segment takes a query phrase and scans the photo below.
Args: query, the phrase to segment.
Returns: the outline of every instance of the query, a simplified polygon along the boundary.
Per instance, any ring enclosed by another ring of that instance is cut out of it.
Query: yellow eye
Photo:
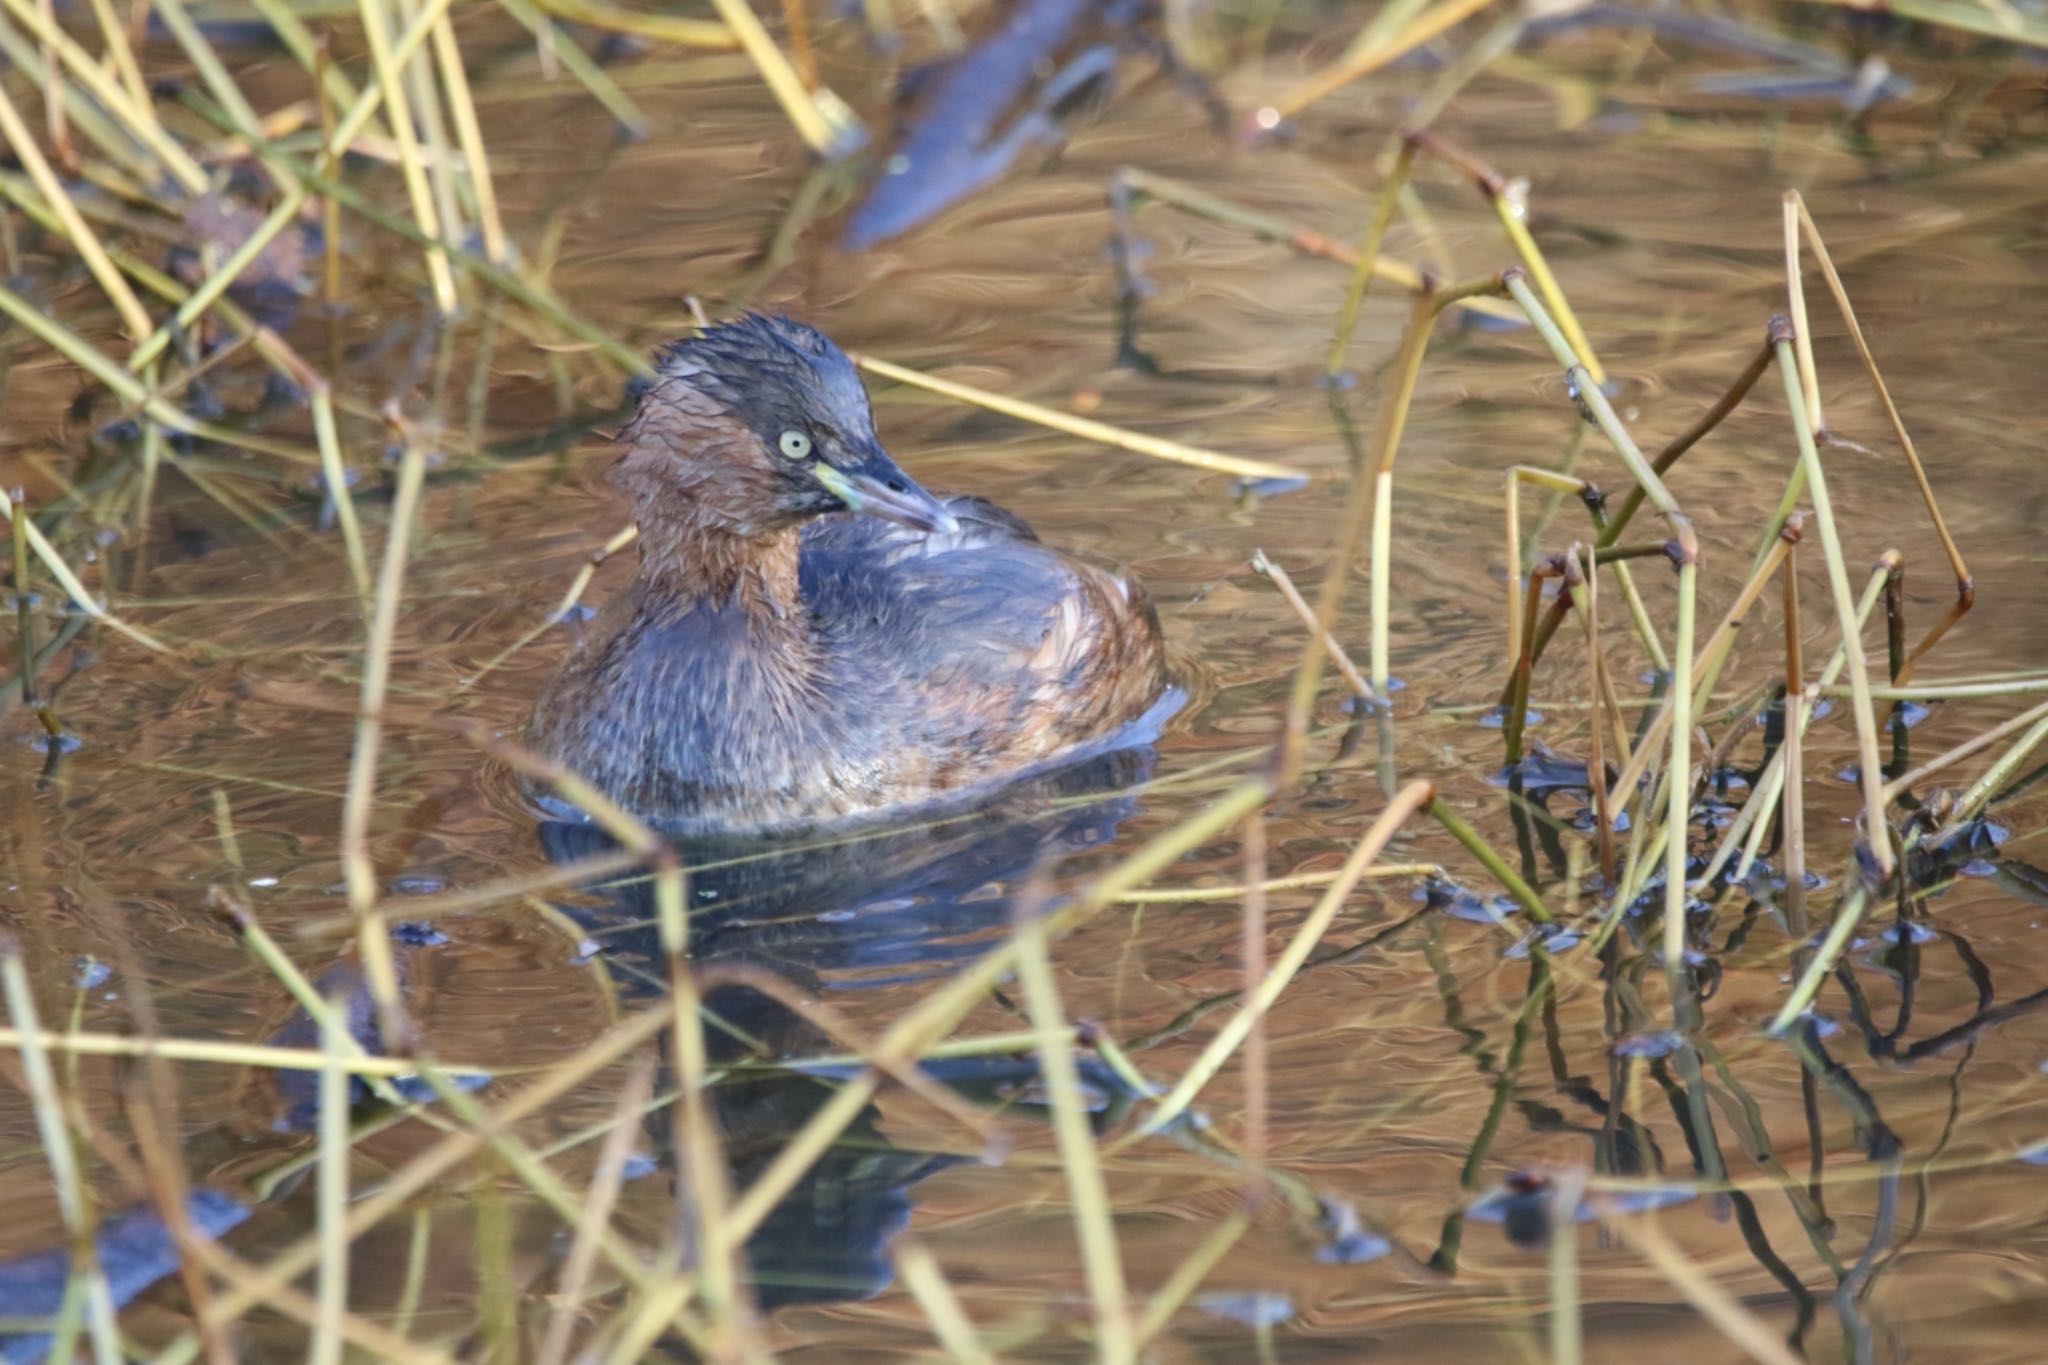
[[[783,456],[792,460],[801,460],[807,458],[812,453],[813,443],[806,433],[794,429],[782,432],[778,439],[778,447]]]

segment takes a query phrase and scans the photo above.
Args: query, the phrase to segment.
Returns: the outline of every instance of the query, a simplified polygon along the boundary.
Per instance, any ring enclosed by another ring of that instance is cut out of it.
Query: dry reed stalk
[[[1117,904],[1171,904],[1242,900],[1249,890],[1245,883],[1229,885],[1180,889],[1151,889],[1126,892],[1114,898]],[[1443,866],[1433,863],[1376,864],[1359,874],[1361,880],[1407,877],[1441,877],[1447,875]],[[1258,886],[1263,893],[1296,889],[1308,889],[1327,886],[1340,875],[1337,870],[1263,879]]]
[[[260,1294],[260,1304],[313,1330],[318,1329],[322,1313],[316,1300],[275,1277],[270,1266],[259,1267],[239,1260],[216,1242],[200,1238],[193,1247],[204,1268],[223,1282],[222,1292],[214,1300],[216,1317],[222,1316],[219,1304],[234,1297]],[[343,1314],[336,1328],[344,1339],[376,1360],[394,1365],[454,1365],[455,1357],[435,1347],[419,1345],[367,1318],[354,1314]],[[189,1357],[192,1348],[189,1336],[175,1341],[156,1357],[166,1364]]]
[[[1267,860],[1266,829],[1262,813],[1256,811],[1246,820],[1243,848],[1245,886],[1240,932],[1241,979],[1244,998],[1252,1000],[1266,972],[1267,920],[1264,881]],[[1243,1145],[1254,1189],[1261,1185],[1267,1150],[1268,1092],[1267,1043],[1263,1011],[1255,1011],[1243,1045],[1244,1129]]]
[[[450,19],[445,10],[431,22],[432,36],[436,64],[454,120],[471,191],[475,201],[485,258],[502,267],[511,264],[511,251],[498,206],[494,181],[460,48]]]
[[[1250,562],[1252,568],[1272,581],[1304,627],[1314,632],[1317,620],[1314,609],[1304,600],[1285,570],[1267,556],[1263,550],[1255,550]],[[1325,653],[1360,699],[1369,704],[1385,704],[1374,693],[1369,682],[1357,668],[1332,632],[1324,630],[1320,637]]]
[[[187,194],[195,197],[205,193],[210,181],[198,162],[161,128],[152,113],[144,113],[106,68],[28,0],[0,0],[0,5],[61,60],[74,79],[102,105],[107,113],[150,151]],[[56,63],[47,63],[48,72],[55,74]]]
[[[1816,257],[1870,381],[1912,471],[1918,491],[1957,581],[1957,602],[1909,653],[1893,681],[1910,678],[1918,662],[1974,605],[1974,580],[1939,508],[1932,485],[1885,382],[1822,237],[1798,190],[1791,190],[1784,197],[1784,210],[1788,280],[1793,301],[1802,363],[1811,371],[1812,359],[1808,348],[1794,224],[1795,218]],[[1812,380],[1810,424],[1817,436],[1827,430],[1820,417],[1817,380]]]
[[[458,299],[439,216],[425,172],[400,65],[409,58],[395,53],[384,0],[358,0],[363,32],[398,148],[400,167],[414,218],[429,243],[426,253],[429,275],[437,306],[443,315],[451,314],[457,309]],[[430,4],[445,6],[446,0],[430,0]]]
[[[817,155],[831,161],[850,154],[866,142],[866,132],[853,112],[826,86],[809,90],[745,0],[711,0],[714,9],[751,61],[803,141]]]
[[[700,990],[728,984],[741,985],[776,1002],[828,1040],[844,1049],[848,1058],[864,1058],[874,1054],[866,1035],[838,1010],[808,997],[805,993],[774,973],[738,964],[719,964],[701,974]],[[879,1063],[893,1081],[945,1114],[993,1150],[1003,1138],[999,1122],[915,1066],[884,1059]],[[1032,1044],[1040,1040],[1036,1029],[1027,1036]]]
[[[1781,812],[1785,897],[1784,906],[1788,930],[1794,941],[1803,944],[1806,937],[1805,886],[1806,866],[1803,745],[1806,699],[1805,668],[1802,649],[1802,621],[1798,594],[1796,554],[1788,554],[1781,571],[1785,646],[1784,737],[1782,743],[1785,776]]]
[[[995,1365],[995,1359],[981,1343],[954,1290],[933,1257],[921,1242],[907,1235],[899,1239],[892,1253],[899,1274],[925,1316],[936,1338],[956,1365]]]
[[[612,1123],[601,1149],[569,1250],[563,1258],[546,1333],[535,1358],[537,1365],[560,1365],[567,1360],[577,1322],[586,1297],[599,1249],[599,1230],[607,1227],[623,1186],[627,1159],[632,1155],[637,1119],[650,1099],[653,1077],[653,1063],[643,1060],[635,1064],[618,1094]]]
[[[500,0],[498,6],[533,33],[544,59],[550,54],[559,59],[561,66],[583,85],[629,137],[637,139],[646,137],[650,126],[646,117],[603,68],[594,61],[574,42],[560,41],[552,22],[528,0]],[[545,78],[552,79],[552,72],[545,72]]]
[[[1268,799],[1270,789],[1263,779],[1246,779],[1188,818],[1142,845],[1048,916],[1047,933],[1067,931],[1128,890],[1145,884],[1192,849],[1228,829]],[[873,1072],[848,1080],[790,1140],[734,1205],[732,1235],[742,1239],[752,1232],[874,1095],[878,1079]],[[1017,951],[1014,941],[983,956],[898,1018],[876,1043],[876,1055],[907,1060],[916,1057],[952,1027],[1014,963]]]
[[[1302,255],[1355,267],[1368,260],[1372,275],[1410,293],[1423,287],[1423,273],[1406,263],[1384,255],[1364,257],[1342,243],[1278,217],[1234,203],[1177,180],[1125,165],[1113,173],[1112,186],[1177,208],[1196,216],[1239,229],[1259,239],[1281,244]],[[1463,311],[1519,322],[1521,314],[1503,300],[1482,296],[1460,300],[1457,305]]]
[[[1547,1308],[1550,1365],[1580,1365],[1583,1346],[1582,1304],[1577,1226],[1578,1210],[1586,1188],[1588,1172],[1579,1167],[1555,1173],[1548,1200],[1549,1240],[1549,1300]]]
[[[1350,852],[1343,867],[1241,1009],[1226,1022],[1165,1097],[1160,1098],[1141,1126],[1142,1133],[1158,1133],[1179,1118],[1235,1051],[1241,1046],[1297,973],[1347,901],[1361,875],[1410,817],[1436,800],[1433,786],[1424,780],[1403,787]]]
[[[1508,703],[1501,717],[1506,761],[1511,767],[1523,758],[1522,743],[1526,727],[1533,670],[1533,636],[1523,635],[1521,650],[1512,662],[1512,679]],[[1564,562],[1556,556],[1538,563],[1526,576],[1525,601],[1518,611],[1518,616],[1533,617],[1541,603],[1544,583],[1547,579],[1560,578],[1565,573]],[[1518,585],[1524,576],[1511,569],[1511,576]]]
[[[1594,1207],[1603,1227],[1619,1240],[1635,1248],[1672,1287],[1680,1292],[1727,1340],[1763,1365],[1801,1365],[1801,1357],[1788,1348],[1779,1336],[1715,1282],[1712,1276],[1684,1256],[1650,1217],[1624,1218],[1608,1199],[1595,1199]]]
[[[1350,82],[1386,66],[1431,41],[1488,6],[1492,0],[1442,0],[1389,37],[1361,51],[1351,51],[1258,111],[1251,126],[1255,132],[1271,131],[1284,119],[1290,118]]]
[[[549,628],[565,619],[581,599],[599,567],[638,538],[638,526],[628,525],[608,538],[600,547],[589,554],[558,603],[543,619],[495,654],[473,674],[461,681],[460,689],[467,690],[502,665],[505,660],[532,642]]]
[[[401,426],[402,449],[398,480],[387,529],[384,557],[377,579],[375,601],[367,633],[361,693],[340,832],[340,846],[350,911],[358,925],[358,947],[387,1047],[409,1052],[414,1036],[401,999],[388,929],[373,912],[378,899],[376,872],[369,847],[384,710],[405,573],[425,471],[425,451],[409,431]],[[382,0],[363,0],[372,9]]]
[[[2048,738],[2048,716],[2037,721],[1966,790],[1947,819],[1938,838],[1948,841],[1960,834],[1965,826],[1977,817],[1993,798],[2012,778],[2026,758]]]
[[[0,1028],[0,1048],[19,1050],[37,1046],[68,1054],[192,1062],[267,1069],[319,1071],[328,1065],[320,1051],[203,1039],[187,1039],[73,1031],[42,1031],[30,1033],[16,1027]],[[351,1060],[345,1069],[361,1078],[402,1078],[416,1073],[419,1064],[404,1058],[365,1056]],[[456,1068],[466,1073],[494,1075],[491,1066],[465,1064]]]
[[[1527,571],[1524,561],[1519,488],[1526,482],[1557,492],[1575,494],[1583,500],[1596,491],[1585,480],[1553,470],[1527,465],[1515,465],[1508,470],[1504,482],[1507,647],[1505,656],[1514,661],[1524,653],[1524,631],[1530,628],[1522,603],[1523,576]],[[1530,660],[1533,667],[1534,653],[1532,648]]]
[[[596,0],[543,0],[542,8],[557,17],[609,33],[628,34],[710,51],[732,51],[743,46],[732,28],[721,22],[622,9]],[[565,55],[568,44],[563,44],[553,55],[566,67],[570,61]]]
[[[101,34],[105,58],[113,65],[133,108],[143,116],[154,121],[155,112],[149,87],[142,75],[134,53],[134,47],[108,0],[92,0],[93,13]]]
[[[488,1112],[486,1122],[469,1131],[452,1133],[389,1175],[381,1187],[350,1207],[346,1235],[352,1241],[482,1149],[497,1134],[554,1103],[606,1067],[651,1041],[670,1022],[666,1007],[653,1007],[628,1019]],[[282,1249],[253,1276],[218,1296],[212,1306],[212,1324],[220,1327],[265,1302],[319,1264],[319,1239],[308,1236]]]
[[[82,217],[62,181],[42,153],[4,88],[0,88],[0,141],[10,145],[25,170],[61,222],[66,237],[121,318],[131,341],[139,342],[152,331],[151,320],[120,271],[114,266],[98,237]]]
[[[1136,432],[902,367],[876,357],[854,352],[849,355],[862,369],[891,380],[947,396],[977,407],[1105,445],[1214,472],[1226,473],[1249,479],[1300,479],[1308,477],[1300,471],[1286,466],[1227,455]]]
[[[1664,779],[1667,802],[1665,818],[1665,954],[1676,1006],[1684,970],[1687,836],[1691,796],[1691,752],[1694,685],[1693,662],[1699,548],[1692,522],[1638,449],[1600,386],[1593,382],[1565,335],[1558,329],[1519,271],[1502,277],[1509,293],[1528,315],[1559,364],[1565,368],[1568,388],[1582,401],[1609,442],[1672,531],[1672,557],[1678,569],[1677,614],[1669,707],[1671,743]],[[1639,759],[1651,746],[1645,744],[1637,751]]]

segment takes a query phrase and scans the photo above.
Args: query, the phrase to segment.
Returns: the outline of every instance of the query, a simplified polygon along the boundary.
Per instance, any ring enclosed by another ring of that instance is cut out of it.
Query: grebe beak
[[[879,447],[871,447],[862,463],[850,469],[837,468],[821,460],[812,467],[817,480],[855,512],[878,516],[926,533],[956,533],[959,523],[939,500],[912,481]]]

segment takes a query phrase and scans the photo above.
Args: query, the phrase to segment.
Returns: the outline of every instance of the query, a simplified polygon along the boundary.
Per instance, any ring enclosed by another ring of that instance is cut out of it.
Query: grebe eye
[[[778,438],[778,445],[781,455],[792,460],[803,460],[812,454],[813,444],[810,437],[801,431],[791,429],[783,431]]]

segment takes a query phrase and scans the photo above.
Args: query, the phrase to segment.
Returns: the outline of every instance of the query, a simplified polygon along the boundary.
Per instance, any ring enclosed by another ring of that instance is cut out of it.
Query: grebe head
[[[745,536],[777,531],[829,512],[849,509],[890,519],[922,531],[954,531],[958,524],[945,507],[908,477],[885,452],[874,431],[870,402],[852,360],[815,328],[785,318],[747,315],[666,347],[658,356],[658,372],[625,436],[631,445],[618,479],[635,496],[641,519],[694,520]]]

